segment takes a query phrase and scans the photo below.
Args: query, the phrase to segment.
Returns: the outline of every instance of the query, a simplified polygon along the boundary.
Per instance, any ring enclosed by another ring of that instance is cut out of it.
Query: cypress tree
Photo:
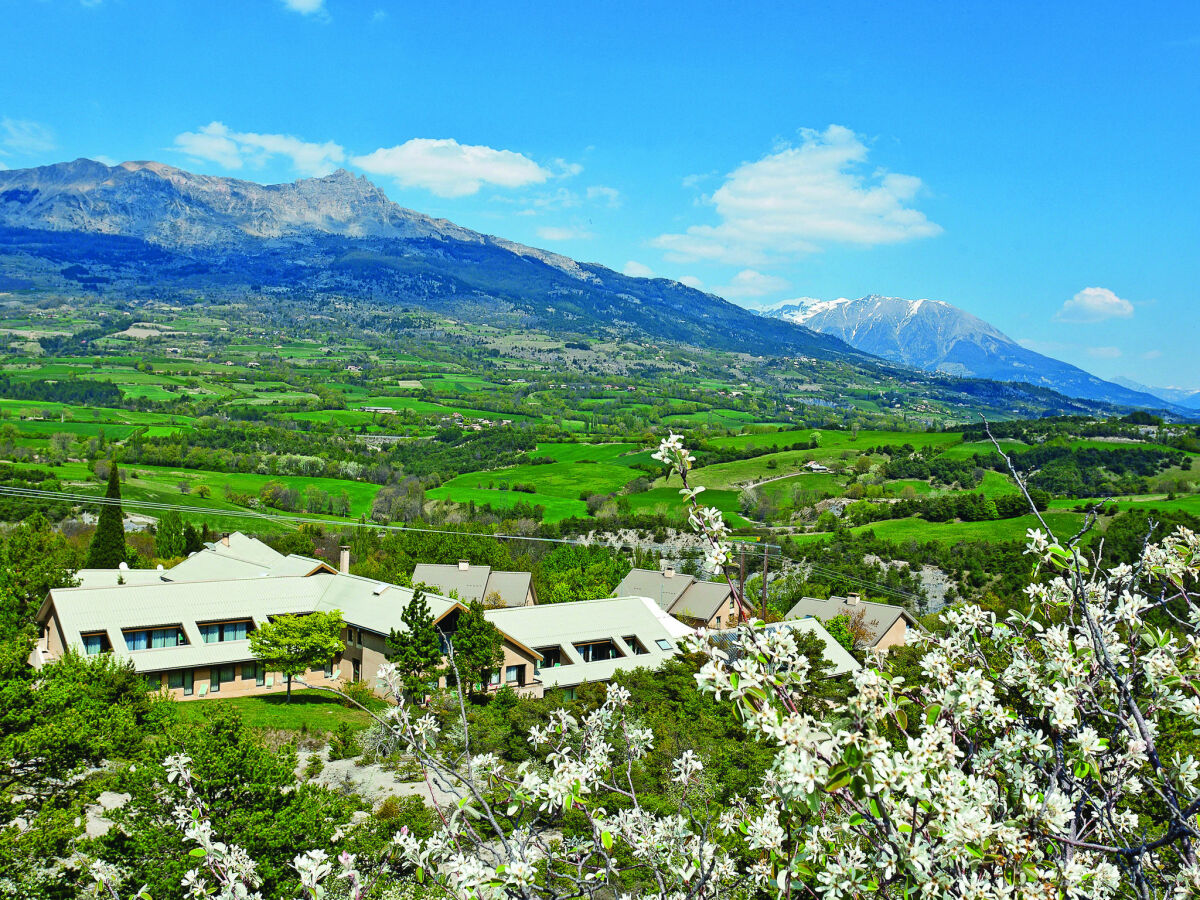
[[[127,554],[123,523],[123,513],[119,502],[104,505],[101,509],[96,530],[90,545],[86,564],[88,568],[117,568],[121,562],[125,562]],[[105,495],[107,499],[120,501],[119,471],[114,463],[110,469],[109,481]]]

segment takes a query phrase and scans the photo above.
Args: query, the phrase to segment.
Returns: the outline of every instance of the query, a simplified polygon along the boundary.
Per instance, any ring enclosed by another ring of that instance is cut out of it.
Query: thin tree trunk
[[[290,703],[292,688],[292,677],[289,673],[287,676],[287,684],[286,703]]]

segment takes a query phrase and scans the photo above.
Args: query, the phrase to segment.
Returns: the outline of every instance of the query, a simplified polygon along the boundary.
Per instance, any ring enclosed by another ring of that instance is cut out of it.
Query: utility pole
[[[769,546],[764,545],[764,560],[763,565],[762,588],[761,613],[760,618],[765,622],[767,617],[768,599],[768,586],[767,582],[769,550]]]
[[[745,551],[744,546],[739,549],[740,568],[739,581],[739,600],[744,606],[739,606],[738,614],[740,618],[747,618],[746,607],[747,606],[745,594]]]

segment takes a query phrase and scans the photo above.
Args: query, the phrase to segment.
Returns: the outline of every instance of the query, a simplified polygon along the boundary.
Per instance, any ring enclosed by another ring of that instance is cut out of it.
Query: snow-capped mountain
[[[786,320],[838,338],[859,349],[898,363],[953,375],[1023,382],[1048,387],[1070,396],[1147,407],[1162,407],[1163,399],[1146,392],[1106,381],[1072,365],[1027,349],[987,322],[944,301],[871,295],[856,299],[788,301],[762,311],[765,316]]]

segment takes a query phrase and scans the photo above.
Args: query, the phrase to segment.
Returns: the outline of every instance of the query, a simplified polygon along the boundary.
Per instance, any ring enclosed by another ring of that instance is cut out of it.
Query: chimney
[[[672,565],[668,565],[663,568],[662,574],[666,578],[673,578],[676,573],[675,567]]]
[[[468,570],[470,566],[469,561],[465,560],[459,560],[457,565],[460,571],[464,571]]]
[[[220,541],[223,546],[228,547],[230,546],[230,537],[229,533],[223,533],[221,536]]]
[[[860,601],[860,596],[857,592],[848,594],[846,599],[848,605],[857,605]]]
[[[339,555],[339,572],[342,574],[349,574],[350,562],[350,547],[347,545],[341,545]]]

